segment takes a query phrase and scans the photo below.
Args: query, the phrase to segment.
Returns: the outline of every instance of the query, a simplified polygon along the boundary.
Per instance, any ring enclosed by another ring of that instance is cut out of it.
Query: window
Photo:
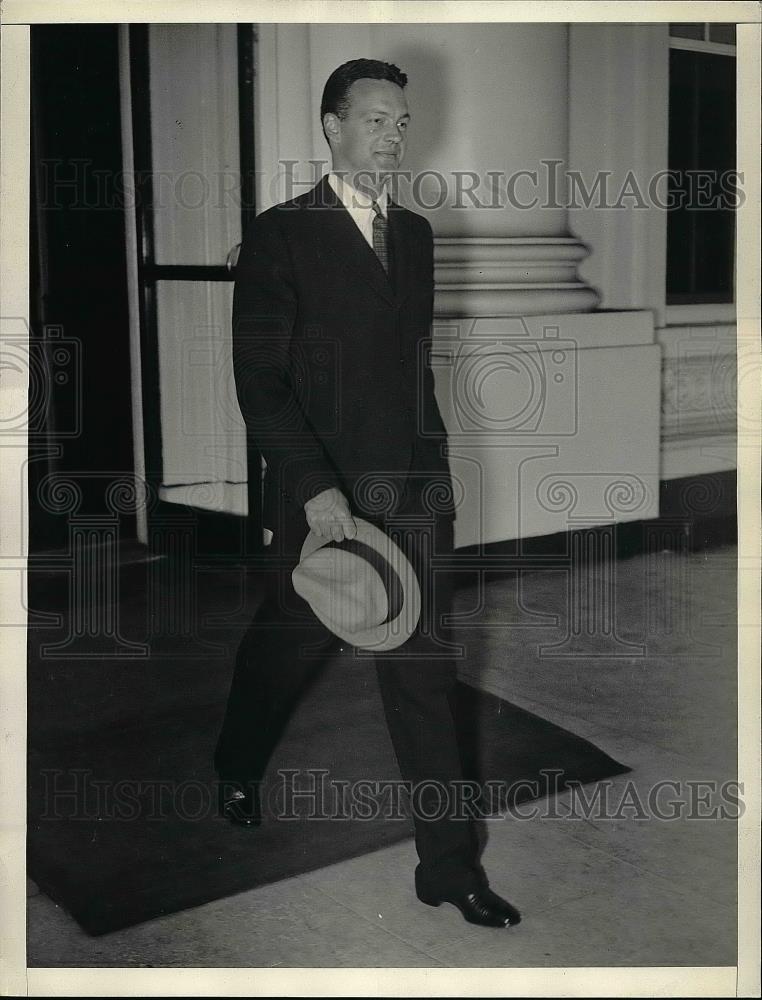
[[[736,168],[735,24],[674,23],[670,26],[669,106],[669,146],[668,159],[673,197],[683,196],[684,203],[668,212],[667,229],[667,305],[691,305],[734,302],[734,240],[735,236],[734,181],[732,173]]]

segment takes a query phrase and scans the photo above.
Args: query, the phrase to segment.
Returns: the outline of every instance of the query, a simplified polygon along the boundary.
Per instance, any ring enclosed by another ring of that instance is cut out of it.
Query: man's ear
[[[336,114],[330,112],[323,115],[323,127],[326,135],[329,140],[338,141],[340,138],[341,127],[340,120]]]

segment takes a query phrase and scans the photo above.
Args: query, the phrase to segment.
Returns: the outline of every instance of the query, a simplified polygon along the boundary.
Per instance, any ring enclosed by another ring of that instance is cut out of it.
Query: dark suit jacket
[[[388,213],[393,259],[391,279],[324,177],[312,191],[259,214],[245,233],[236,269],[233,314],[233,354],[237,394],[251,446],[262,453],[267,463],[264,488],[263,524],[275,529],[281,517],[303,512],[303,503],[329,485],[343,490],[354,513],[376,510],[391,485],[411,476],[419,488],[428,480],[449,481],[445,431],[434,395],[433,377],[421,348],[430,335],[433,300],[433,238],[427,220],[391,202]]]

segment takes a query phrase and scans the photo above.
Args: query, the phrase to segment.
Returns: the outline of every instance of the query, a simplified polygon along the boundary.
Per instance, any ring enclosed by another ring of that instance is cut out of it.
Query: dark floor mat
[[[334,659],[297,709],[272,762],[264,790],[279,818],[268,815],[258,829],[237,828],[217,817],[212,754],[224,707],[220,700],[208,706],[193,705],[141,724],[90,731],[79,737],[57,733],[29,747],[28,874],[91,934],[102,934],[379,849],[412,835],[412,824],[404,809],[400,816],[388,795],[373,799],[360,816],[341,787],[353,789],[357,781],[400,781],[372,665],[348,657]],[[469,775],[502,789],[501,803],[491,794],[488,801],[500,807],[543,796],[571,782],[587,783],[629,771],[585,740],[503,700],[458,683],[459,726]],[[307,789],[308,794],[283,797],[288,787]],[[412,870],[399,877],[412,880]]]

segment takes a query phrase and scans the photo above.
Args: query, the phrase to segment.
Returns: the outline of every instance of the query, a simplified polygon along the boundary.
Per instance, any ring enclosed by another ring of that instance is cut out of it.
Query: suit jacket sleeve
[[[324,489],[333,486],[341,488],[339,479],[318,437],[303,412],[292,376],[291,350],[298,305],[297,291],[287,243],[274,212],[268,212],[255,219],[246,232],[237,263],[233,307],[233,362],[237,395],[249,440],[255,444],[267,462],[268,474],[276,483],[284,500],[299,507]]]
[[[423,398],[422,403],[422,422],[426,432],[423,440],[419,440],[419,449],[428,456],[429,464],[438,469],[447,464],[447,434],[436,397],[434,376],[429,364],[424,364],[422,379]],[[422,273],[425,279],[428,304],[428,327],[424,335],[427,341],[431,343],[434,301],[433,232],[427,220],[423,219],[425,227]]]

